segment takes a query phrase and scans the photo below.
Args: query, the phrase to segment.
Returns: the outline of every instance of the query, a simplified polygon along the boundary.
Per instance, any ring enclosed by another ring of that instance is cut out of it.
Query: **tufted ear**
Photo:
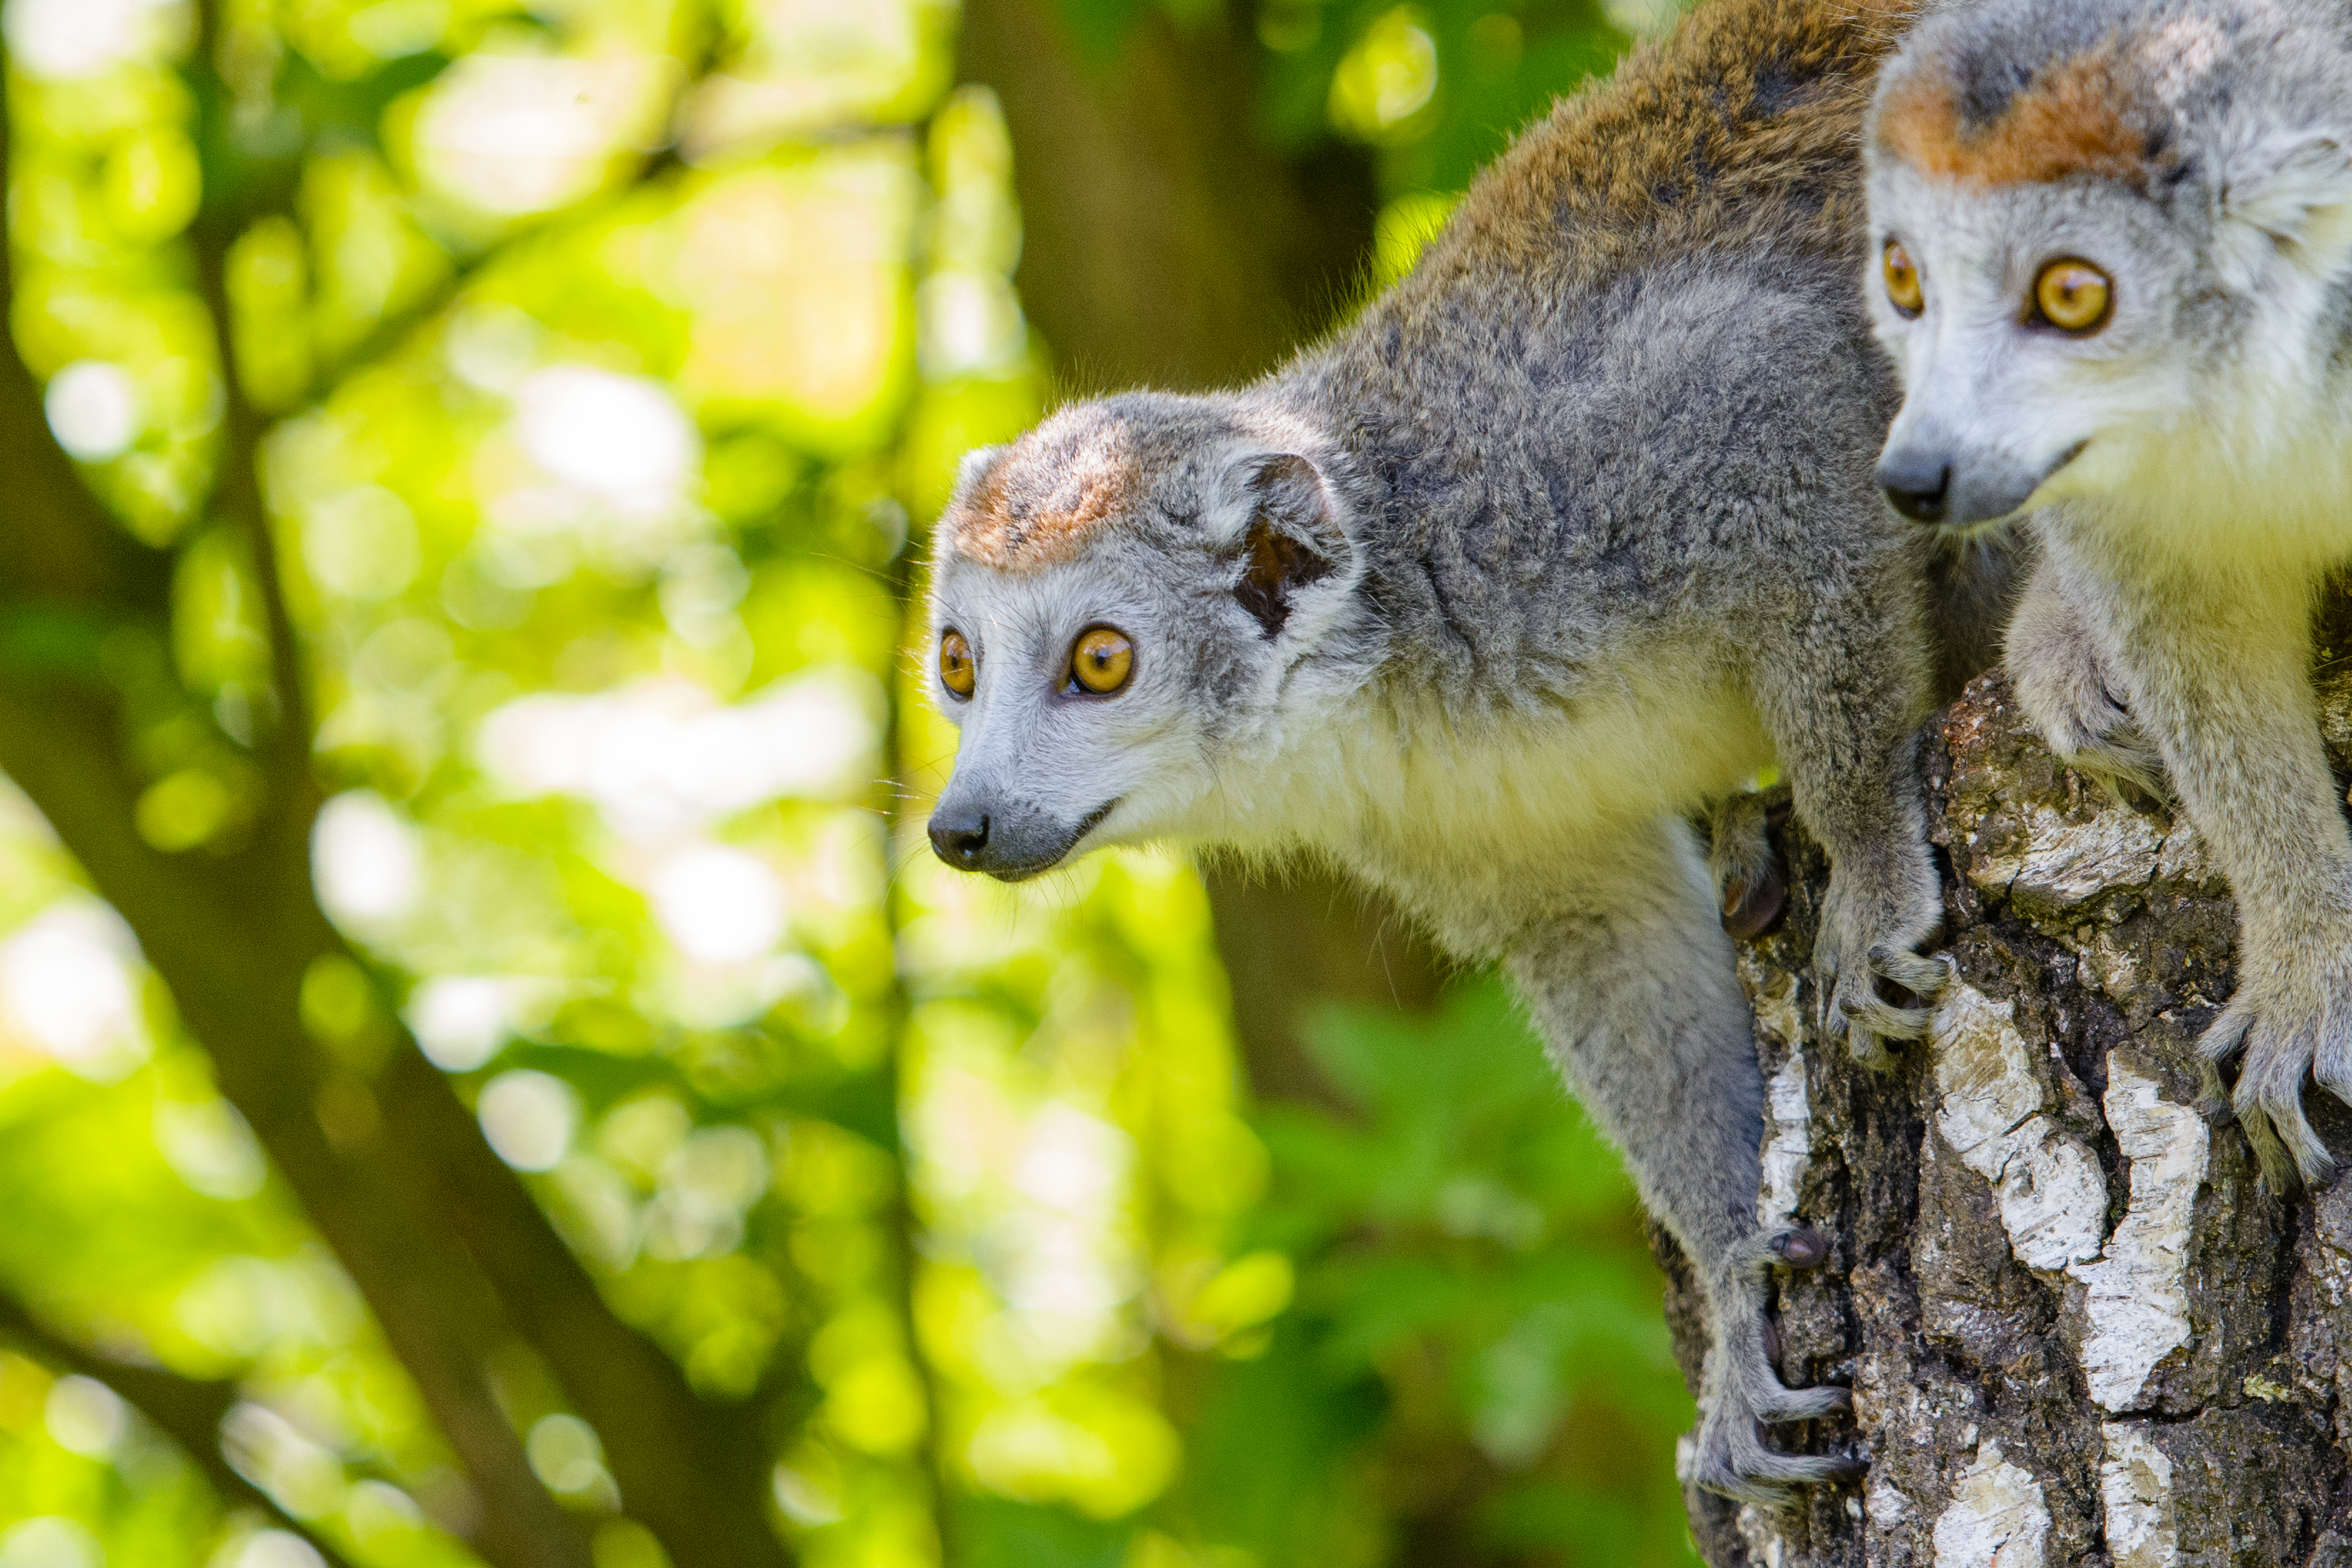
[[[2352,257],[2352,159],[2342,138],[2310,132],[2268,140],[2231,159],[2220,200],[2225,225],[2224,260],[2238,285],[2252,283],[2264,253],[2284,253],[2314,276],[2332,279]]]
[[[982,484],[1010,450],[1009,445],[1001,444],[976,447],[966,452],[959,462],[952,495],[958,498],[968,497]]]
[[[1295,598],[1303,590],[1342,570],[1349,547],[1338,524],[1332,495],[1321,473],[1308,458],[1294,454],[1275,454],[1250,458],[1244,470],[1253,511],[1242,541],[1243,569],[1234,591],[1237,601],[1259,623],[1266,638],[1277,636],[1288,620]]]

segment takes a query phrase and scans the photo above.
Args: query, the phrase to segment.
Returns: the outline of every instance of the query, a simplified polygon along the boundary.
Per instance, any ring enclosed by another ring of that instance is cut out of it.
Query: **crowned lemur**
[[[2301,1108],[2305,1078],[2352,1100],[2352,847],[2321,741],[2311,680],[2313,602],[2323,578],[2352,559],[2352,11],[2339,0],[1994,0],[1925,21],[1886,71],[1865,143],[1872,235],[1868,296],[1906,390],[1880,466],[1892,499],[1917,518],[1968,531],[2026,507],[2042,558],[2010,637],[2008,659],[2023,703],[2063,757],[2157,784],[2162,771],[2232,885],[2241,913],[2237,989],[2200,1041],[2211,1109],[2226,1109],[2218,1069],[2242,1054],[2234,1108],[2272,1186],[2326,1176],[2333,1163]]]
[[[1820,1263],[1829,1244],[1813,1231],[1759,1227],[1760,1075],[1746,1004],[1700,843],[1685,817],[1776,764],[1833,866],[1813,954],[1829,1027],[1866,1060],[1924,1030],[1926,1010],[1882,998],[1880,981],[1932,999],[1946,971],[1915,951],[1939,925],[1941,895],[1925,837],[1917,732],[1939,686],[1979,664],[2006,607],[2004,557],[1947,554],[1889,510],[1871,470],[1895,395],[1853,285],[1865,248],[1856,143],[1875,68],[1908,14],[1886,0],[1721,0],[1552,111],[1477,180],[1416,269],[1334,338],[1245,389],[1196,397],[1137,392],[1068,405],[1013,444],[971,455],[933,540],[936,696],[962,732],[954,774],[929,824],[949,864],[1014,881],[1102,844],[1171,838],[1267,857],[1302,847],[1391,892],[1457,956],[1502,962],[1572,1087],[1624,1153],[1644,1199],[1693,1260],[1710,1296],[1712,1340],[1695,1477],[1712,1490],[1762,1500],[1852,1468],[1852,1460],[1774,1451],[1759,1427],[1843,1408],[1844,1389],[1784,1387],[1768,1347],[1768,1267]]]

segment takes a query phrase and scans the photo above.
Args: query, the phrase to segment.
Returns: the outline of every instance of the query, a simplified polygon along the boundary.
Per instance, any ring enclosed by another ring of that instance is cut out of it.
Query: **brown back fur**
[[[1699,9],[1668,37],[1637,47],[1608,81],[1558,103],[1546,122],[1522,137],[1472,189],[1426,274],[1443,270],[1447,255],[1590,282],[1673,253],[1795,242],[1807,250],[1842,252],[1858,246],[1864,218],[1857,153],[1878,60],[1891,50],[1917,8],[1914,0],[1724,0]]]

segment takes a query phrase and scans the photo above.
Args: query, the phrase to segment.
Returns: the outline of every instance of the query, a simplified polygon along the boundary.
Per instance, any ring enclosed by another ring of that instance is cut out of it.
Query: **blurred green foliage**
[[[15,332],[60,441],[128,531],[175,552],[171,645],[113,639],[82,653],[131,696],[143,840],[198,858],[238,843],[273,709],[264,576],[221,499],[223,465],[254,464],[316,706],[318,895],[366,962],[314,965],[301,993],[310,1032],[357,1064],[380,1059],[394,1006],[627,1319],[655,1335],[702,1391],[769,1411],[778,1524],[810,1564],[1235,1568],[1418,1563],[1441,1528],[1487,1561],[1629,1565],[1687,1561],[1670,1446],[1689,1418],[1627,1186],[1491,984],[1465,986],[1439,1017],[1328,1016],[1313,1045],[1345,1108],[1247,1103],[1198,879],[1171,857],[1101,857],[1024,893],[951,877],[921,852],[917,820],[953,747],[906,678],[909,565],[963,450],[1034,419],[1044,382],[1011,279],[1021,245],[1012,143],[987,92],[950,89],[953,10],[929,0],[9,0]],[[1,1324],[0,1568],[302,1568],[328,1546],[355,1564],[463,1564],[472,1502],[381,1330],[236,1114],[124,927],[19,798],[0,808],[0,1283],[34,1315]],[[1267,126],[1289,143],[1343,134],[1382,149],[1381,274],[1403,271],[1477,162],[1656,17],[1566,5],[1285,0],[1260,7]],[[599,1568],[661,1561],[547,1370],[519,1345],[492,1372],[541,1479],[594,1521]],[[65,1364],[76,1348],[231,1393],[220,1448],[278,1513],[241,1503],[105,1382]],[[1069,21],[1108,54],[1133,18],[1117,5],[1070,0]]]
[[[1500,987],[1490,980],[1455,991],[1434,1017],[1345,1011],[1323,1017],[1310,1037],[1316,1060],[1349,1102],[1350,1116],[1299,1105],[1265,1105],[1257,1118],[1276,1173],[1272,1191],[1242,1228],[1298,1268],[1297,1306],[1282,1343],[1329,1386],[1333,1402],[1376,1390],[1381,1420],[1368,1449],[1384,1509],[1405,1519],[1470,1498],[1474,1538],[1499,1560],[1528,1553],[1630,1564],[1681,1561],[1682,1502],[1658,1443],[1691,1420],[1658,1309],[1658,1288],[1629,1186],[1613,1155],[1564,1095],[1541,1049]]]
[[[1602,5],[1594,0],[1544,0],[1540,4],[1496,5],[1491,0],[1439,0],[1395,5],[1383,0],[1270,0],[1258,12],[1258,37],[1271,57],[1265,104],[1268,127],[1280,141],[1296,144],[1335,131],[1379,147],[1383,183],[1391,193],[1457,190],[1521,128],[1545,112],[1553,98],[1592,74],[1607,74],[1633,35],[1672,16],[1674,5]]]

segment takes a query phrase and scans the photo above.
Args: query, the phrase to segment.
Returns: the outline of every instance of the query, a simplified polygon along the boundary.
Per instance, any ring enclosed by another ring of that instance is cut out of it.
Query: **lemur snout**
[[[1883,456],[1876,472],[1876,479],[1895,509],[1913,521],[1933,525],[1944,521],[1952,473],[1951,464],[1940,454],[1927,454],[1916,450],[1889,451]]]
[[[937,855],[953,868],[1013,882],[1037,875],[1061,863],[1102,823],[1118,802],[1115,797],[1072,824],[1015,795],[990,788],[951,789],[933,810],[927,831]]]
[[[977,870],[989,841],[991,820],[987,812],[968,806],[961,809],[946,808],[935,811],[929,821],[928,834],[939,859],[958,869]]]
[[[2037,466],[2002,451],[1929,436],[1890,444],[1881,457],[1874,476],[1895,510],[1915,522],[1964,529],[2004,518],[2026,507],[2045,482],[2074,461],[2089,443],[2082,442]]]

